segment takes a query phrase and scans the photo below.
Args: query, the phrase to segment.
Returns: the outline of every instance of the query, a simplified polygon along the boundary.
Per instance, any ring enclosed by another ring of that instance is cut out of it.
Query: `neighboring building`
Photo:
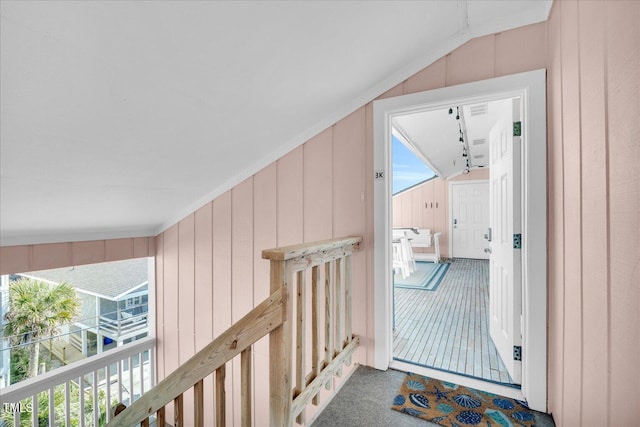
[[[100,353],[106,348],[110,348],[146,336],[148,331],[148,258],[135,259],[21,273],[17,275],[53,283],[67,282],[75,288],[82,302],[80,317],[69,327],[64,328],[60,338],[69,342],[85,356]]]

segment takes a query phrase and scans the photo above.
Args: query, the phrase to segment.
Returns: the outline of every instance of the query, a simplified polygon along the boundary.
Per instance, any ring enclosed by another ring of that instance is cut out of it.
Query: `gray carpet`
[[[385,372],[368,367],[360,366],[318,417],[311,426],[316,427],[347,427],[365,426],[369,427],[412,426],[435,426],[435,424],[392,410],[391,406],[394,398],[405,376],[404,372],[389,370]],[[550,415],[535,412],[536,420],[536,426],[545,427],[554,427],[555,425]]]

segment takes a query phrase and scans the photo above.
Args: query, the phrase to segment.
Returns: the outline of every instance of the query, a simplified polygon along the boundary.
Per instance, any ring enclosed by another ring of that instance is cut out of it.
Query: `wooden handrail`
[[[148,417],[179,397],[186,391],[267,334],[280,326],[284,319],[284,308],[286,304],[286,294],[281,290],[277,290],[268,298],[169,375],[108,423],[107,426],[124,426],[129,427],[140,423]]]
[[[270,260],[270,297],[191,358],[107,424],[113,426],[148,425],[148,417],[156,412],[159,425],[165,422],[165,405],[173,401],[176,426],[183,426],[184,401],[183,392],[194,387],[194,420],[197,426],[203,426],[203,379],[215,371],[215,417],[217,426],[225,426],[225,390],[226,362],[241,354],[241,423],[242,427],[251,425],[251,345],[265,335],[270,334],[270,426],[289,427],[295,418],[299,423],[305,423],[305,408],[309,403],[318,404],[318,393],[324,384],[329,388],[334,375],[339,375],[344,364],[350,364],[352,355],[359,343],[359,338],[351,334],[351,255],[358,251],[362,237],[348,237],[264,250],[261,257]],[[311,301],[311,365],[308,371],[305,366],[307,358],[307,295]],[[324,279],[324,308],[319,295],[321,288],[321,275]],[[324,325],[320,325],[319,316],[324,312]],[[295,328],[295,360],[292,352]],[[311,284],[305,279],[310,268]],[[293,360],[297,371],[292,375]],[[319,345],[324,336],[324,349]],[[294,301],[296,308],[295,317],[293,311]]]
[[[309,403],[318,404],[317,396],[322,386],[330,387],[333,376],[340,374],[343,363],[349,364],[353,353],[359,342],[351,333],[351,255],[359,250],[362,237],[347,237],[265,250],[261,256],[271,261],[271,293],[278,289],[288,289],[288,294],[297,296],[295,318],[293,311],[293,297],[287,300],[285,320],[282,327],[270,333],[270,426],[284,427],[292,425],[294,417],[299,424],[305,424],[305,408]],[[311,362],[310,372],[306,370],[307,348],[306,325],[307,289],[306,272],[311,269]],[[325,285],[325,324],[322,328],[318,321],[318,315],[321,310],[318,295],[320,287],[320,271],[324,271]],[[323,331],[326,351],[321,351],[318,344]],[[295,328],[295,360],[291,352],[294,341],[293,329]],[[291,373],[294,359],[296,368],[295,376]]]
[[[306,256],[329,252],[337,250],[345,250],[350,253],[358,251],[358,246],[362,239],[361,237],[350,237],[338,238],[303,244],[292,245],[278,248],[262,250],[262,258],[274,261],[283,261],[295,258],[303,258]]]

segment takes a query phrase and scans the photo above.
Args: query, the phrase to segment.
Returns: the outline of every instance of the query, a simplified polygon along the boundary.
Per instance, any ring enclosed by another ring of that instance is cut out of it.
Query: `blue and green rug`
[[[395,287],[427,290],[435,291],[445,275],[450,265],[449,263],[437,263],[421,261],[416,261],[417,270],[406,278],[402,278],[402,274],[395,274],[393,279]]]
[[[442,426],[455,427],[470,426],[533,426],[535,420],[532,412],[524,401],[504,397],[478,390],[409,373],[405,378],[391,408],[400,412],[432,422]]]

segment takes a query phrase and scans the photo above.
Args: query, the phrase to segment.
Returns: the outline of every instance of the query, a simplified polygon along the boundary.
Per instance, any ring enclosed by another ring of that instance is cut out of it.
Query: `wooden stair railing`
[[[165,426],[165,406],[174,401],[174,426],[184,426],[183,393],[193,387],[194,399],[194,425],[203,427],[203,379],[215,371],[215,417],[217,426],[224,426],[226,421],[224,380],[226,363],[239,354],[241,355],[241,426],[251,426],[251,346],[264,336],[270,333],[270,426],[290,426],[295,418],[298,423],[305,424],[305,408],[309,403],[318,404],[318,394],[323,386],[329,389],[334,375],[340,375],[343,364],[350,364],[352,355],[359,342],[358,337],[351,335],[351,255],[359,249],[361,237],[342,238],[266,250],[262,251],[262,258],[270,260],[270,297],[264,301],[127,408],[111,419],[107,426],[149,426],[149,417],[155,413],[157,426]],[[307,350],[307,272],[310,268],[311,282],[311,366],[306,370]],[[320,297],[321,275],[324,280],[324,325],[320,325],[321,302]],[[295,345],[295,375],[293,375],[293,337],[294,327],[296,332]],[[293,314],[294,301],[290,296],[295,296],[296,315]],[[324,347],[320,346],[320,338],[324,338]]]

